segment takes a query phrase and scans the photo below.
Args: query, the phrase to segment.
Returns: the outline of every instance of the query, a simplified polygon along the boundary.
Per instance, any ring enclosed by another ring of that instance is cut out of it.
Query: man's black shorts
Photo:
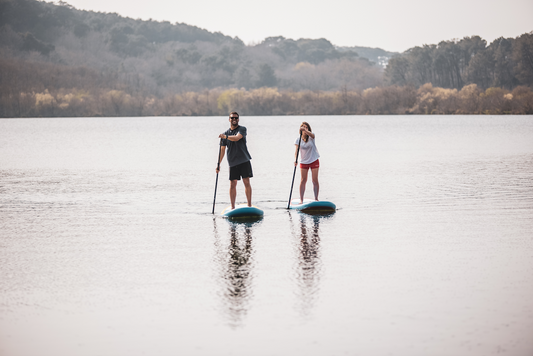
[[[242,178],[246,178],[253,177],[252,167],[250,161],[246,162],[229,168],[229,179],[232,180],[240,180],[242,176]]]

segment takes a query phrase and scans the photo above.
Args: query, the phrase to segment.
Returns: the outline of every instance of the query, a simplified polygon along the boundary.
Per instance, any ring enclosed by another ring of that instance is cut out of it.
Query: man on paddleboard
[[[229,116],[230,128],[224,133],[219,135],[221,142],[221,151],[219,159],[219,164],[216,169],[218,175],[220,163],[225,155],[226,147],[228,151],[227,157],[229,168],[230,190],[229,190],[231,205],[231,209],[235,208],[237,182],[242,178],[245,188],[245,192],[248,206],[252,207],[252,189],[250,183],[250,179],[253,175],[251,163],[251,157],[247,148],[246,142],[247,128],[239,125],[239,114],[236,112],[231,112]]]

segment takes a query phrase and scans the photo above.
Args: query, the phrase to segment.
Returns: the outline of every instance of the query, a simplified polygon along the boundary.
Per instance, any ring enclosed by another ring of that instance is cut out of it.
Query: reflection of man
[[[227,147],[228,153],[227,158],[230,170],[229,177],[231,183],[229,192],[232,210],[235,208],[237,181],[242,178],[245,188],[245,192],[248,206],[252,207],[252,190],[249,178],[253,177],[252,167],[250,162],[251,158],[247,148],[246,141],[247,131],[245,127],[239,125],[239,114],[233,111],[229,116],[230,128],[225,133],[218,135],[221,140],[221,153],[219,159],[219,163],[222,161]],[[219,172],[218,166],[215,172]]]
[[[226,252],[225,256],[230,257],[225,261],[227,265],[223,266],[224,275],[223,280],[225,283],[224,294],[228,308],[227,310],[231,326],[235,327],[242,324],[242,318],[247,314],[250,300],[252,296],[252,279],[253,257],[251,228],[246,226],[244,232],[244,239],[238,235],[236,225],[230,226],[230,244]]]

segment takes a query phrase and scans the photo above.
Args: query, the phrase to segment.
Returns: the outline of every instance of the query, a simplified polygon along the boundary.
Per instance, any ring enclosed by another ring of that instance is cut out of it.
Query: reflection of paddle
[[[287,209],[289,209],[292,195],[293,187],[295,176],[297,166],[299,151],[301,141],[302,137],[302,132],[300,129],[300,138],[299,138],[297,151],[296,158],[296,162],[293,175],[290,192],[288,204]]]
[[[222,139],[221,139],[219,147],[219,153],[217,163],[217,170],[215,187],[214,194],[213,206],[212,210],[212,214],[214,214],[215,205],[216,195],[218,180],[218,175],[220,167],[220,157],[221,153]]]

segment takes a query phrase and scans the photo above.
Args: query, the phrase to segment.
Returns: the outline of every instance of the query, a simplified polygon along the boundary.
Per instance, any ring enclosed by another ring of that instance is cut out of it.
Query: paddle
[[[219,147],[219,151],[217,163],[217,170],[215,187],[214,194],[213,206],[212,210],[212,214],[214,214],[215,204],[216,199],[216,195],[218,180],[218,172],[220,168],[220,159],[222,143],[222,138],[220,141]]]
[[[289,209],[292,195],[293,187],[295,176],[297,165],[296,163],[294,170],[293,175],[290,192],[288,204],[287,209]],[[296,162],[298,161],[298,157],[299,153],[300,145],[302,137],[302,132],[300,129],[300,138],[298,144],[297,152],[296,157]]]

